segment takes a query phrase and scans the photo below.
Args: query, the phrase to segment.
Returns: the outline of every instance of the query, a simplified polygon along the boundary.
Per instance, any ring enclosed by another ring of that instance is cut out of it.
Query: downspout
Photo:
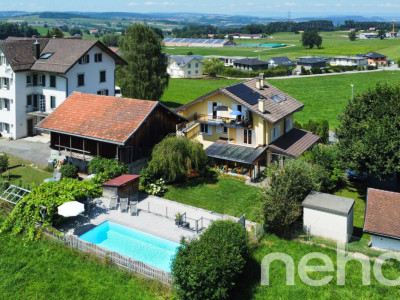
[[[68,90],[68,78],[66,76],[62,76],[57,74],[57,76],[65,79],[66,81],[66,90],[65,88],[66,92],[66,97],[67,99],[69,95]]]

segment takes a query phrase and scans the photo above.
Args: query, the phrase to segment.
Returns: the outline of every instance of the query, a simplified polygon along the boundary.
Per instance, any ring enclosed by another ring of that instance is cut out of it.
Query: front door
[[[27,122],[27,130],[28,136],[33,136],[33,119],[28,119]]]

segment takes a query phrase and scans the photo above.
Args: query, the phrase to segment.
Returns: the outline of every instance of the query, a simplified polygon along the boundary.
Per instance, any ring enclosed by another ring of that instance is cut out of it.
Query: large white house
[[[0,132],[2,136],[16,139],[35,134],[35,125],[47,116],[71,94],[76,91],[114,96],[115,78],[115,65],[127,63],[98,40],[67,39],[24,39],[12,38],[0,42]]]
[[[204,63],[202,61],[202,56],[190,55],[186,56],[182,55],[170,55],[167,69],[167,73],[173,78],[185,78],[198,77],[203,75],[203,67]]]
[[[367,58],[363,57],[355,56],[333,56],[335,57],[330,57],[330,64],[333,66],[350,66],[355,67],[362,66],[366,66],[368,65],[368,61]]]

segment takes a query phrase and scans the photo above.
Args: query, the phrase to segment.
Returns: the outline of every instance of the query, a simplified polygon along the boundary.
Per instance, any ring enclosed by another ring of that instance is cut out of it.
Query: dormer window
[[[85,64],[89,63],[89,54],[86,54],[82,56],[79,61],[79,64]]]

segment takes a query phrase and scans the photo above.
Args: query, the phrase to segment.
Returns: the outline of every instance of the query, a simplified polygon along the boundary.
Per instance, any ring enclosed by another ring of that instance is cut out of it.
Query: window
[[[191,64],[189,62],[188,67],[189,68],[191,68]]]
[[[80,64],[86,64],[90,62],[89,55],[90,54],[85,54],[87,55],[84,55],[80,58],[79,63]]]
[[[228,133],[228,128],[224,126],[223,129],[223,133],[226,134]]]
[[[46,85],[46,76],[44,75],[39,75],[39,85],[44,86]]]
[[[32,84],[33,86],[37,86],[38,78],[37,79],[37,74],[33,74],[32,77]]]
[[[246,144],[252,144],[252,130],[248,129],[244,129],[244,141],[242,141]]]
[[[191,71],[188,71],[188,75],[192,74],[191,73]]]
[[[198,70],[195,70],[195,73],[198,74]]]
[[[10,100],[8,99],[3,99],[4,103],[4,110],[10,111]]]
[[[78,86],[84,86],[84,74],[78,74],[77,78],[78,80]]]
[[[108,97],[109,93],[108,89],[105,89],[97,91],[97,94],[100,95],[107,95]]]
[[[4,123],[4,128],[2,129],[8,133],[10,133],[10,125],[8,123]]]
[[[291,118],[287,119],[285,121],[285,130],[286,134],[288,132],[292,129],[293,123],[293,119]]]
[[[100,82],[106,82],[106,71],[100,71]]]
[[[41,59],[47,59],[52,56],[53,53],[45,53],[41,55],[40,58]]]
[[[27,106],[32,106],[32,95],[27,95]]]
[[[271,142],[272,142],[279,138],[280,136],[280,125],[279,125],[275,127],[271,130]]]
[[[96,53],[94,56],[95,63],[96,62],[102,62],[102,53]]]
[[[50,96],[50,107],[51,109],[55,109],[56,107],[56,97],[54,96]]]
[[[42,112],[46,111],[46,103],[45,96],[43,95],[39,95],[39,110]]]
[[[10,87],[9,86],[9,78],[7,78],[3,77],[2,79],[1,77],[1,88],[3,89],[7,89],[8,91]]]
[[[198,63],[195,63],[195,67],[198,68],[199,64],[198,66]]]
[[[27,75],[26,78],[26,85],[28,86],[32,86],[32,75]]]
[[[52,75],[50,77],[50,87],[55,88],[56,86],[56,76]]]
[[[208,124],[205,124],[201,123],[200,126],[200,133],[204,134],[208,134]]]

